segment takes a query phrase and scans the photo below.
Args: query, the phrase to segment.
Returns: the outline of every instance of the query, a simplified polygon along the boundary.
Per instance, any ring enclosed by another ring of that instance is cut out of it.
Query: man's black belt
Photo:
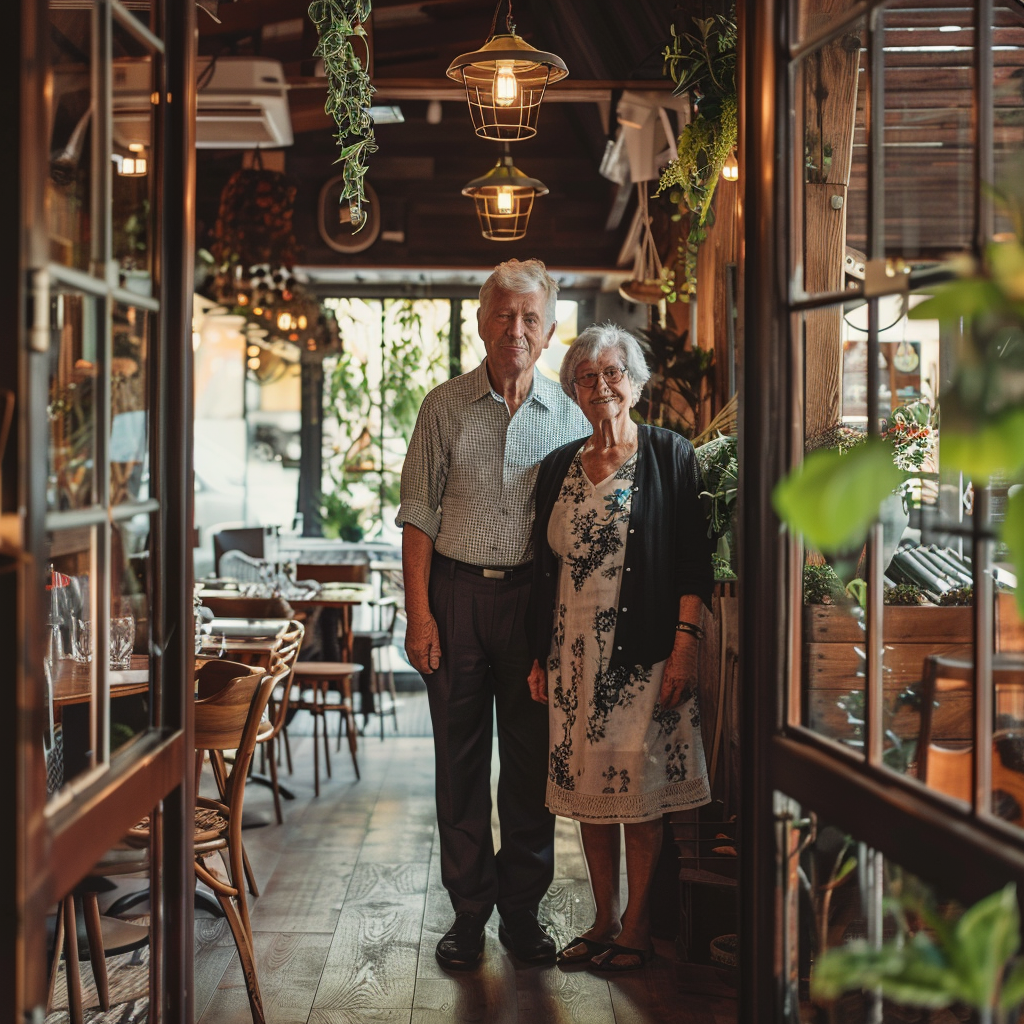
[[[532,573],[532,562],[513,567],[485,567],[459,561],[443,555],[435,551],[434,558],[438,560],[442,566],[466,572],[489,579],[507,581],[521,578]]]

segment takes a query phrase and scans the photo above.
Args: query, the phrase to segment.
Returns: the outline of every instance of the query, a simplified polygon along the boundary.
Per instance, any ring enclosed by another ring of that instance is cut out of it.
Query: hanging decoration
[[[639,239],[635,248],[634,264],[631,279],[623,283],[619,289],[620,294],[627,302],[652,305],[657,305],[665,298],[662,287],[663,269],[652,232],[652,218],[649,213],[646,182],[637,182],[638,206],[636,216],[639,229]]]
[[[309,16],[316,26],[320,40],[313,54],[323,60],[327,79],[327,99],[324,111],[335,120],[340,151],[336,164],[340,165],[343,183],[339,202],[349,202],[351,224],[358,230],[366,221],[363,205],[366,201],[364,182],[368,157],[377,150],[370,111],[374,89],[369,80],[370,48],[364,25],[371,12],[371,0],[313,0],[308,9]],[[352,40],[359,40],[365,50],[362,60],[356,52]]]
[[[479,50],[458,56],[445,72],[449,78],[464,85],[475,132],[479,136],[497,141],[518,141],[535,136],[539,110],[548,84],[560,81],[569,75],[564,61],[553,53],[537,50],[518,35],[513,21],[511,0],[498,0],[488,40]],[[499,11],[504,2],[508,4],[505,33],[496,34]]]
[[[523,238],[526,233],[535,197],[548,194],[548,190],[542,181],[527,176],[515,167],[506,145],[506,152],[494,167],[484,175],[468,183],[461,193],[474,199],[483,237],[494,241],[511,241]]]
[[[672,25],[672,42],[664,51],[665,66],[676,84],[675,95],[690,92],[696,108],[695,117],[680,131],[676,158],[662,171],[657,194],[668,191],[670,200],[690,216],[688,234],[679,246],[679,260],[685,277],[681,282],[674,271],[666,271],[665,289],[671,301],[687,301],[696,291],[696,271],[699,246],[706,239],[707,229],[714,221],[712,202],[719,178],[737,142],[738,131],[736,79],[736,55],[737,27],[733,16],[720,16],[696,20],[698,35],[686,33],[678,35]]]

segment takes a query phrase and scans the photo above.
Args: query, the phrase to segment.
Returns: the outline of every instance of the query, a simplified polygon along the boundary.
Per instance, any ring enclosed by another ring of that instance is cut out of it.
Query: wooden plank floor
[[[456,976],[444,973],[433,958],[434,944],[451,923],[453,909],[441,884],[433,792],[432,740],[389,736],[385,742],[369,737],[360,741],[361,781],[355,782],[347,749],[332,758],[334,776],[315,799],[312,794],[311,739],[296,737],[294,787],[298,799],[285,803],[285,825],[246,830],[244,839],[262,893],[251,904],[259,976],[269,1024],[494,1024],[584,1022],[591,1024],[733,1024],[735,1002],[678,993],[671,961],[660,955],[645,971],[610,979],[582,971],[518,967],[497,939],[497,913],[488,925],[485,961],[479,971]],[[250,1019],[239,965],[224,922],[197,917],[196,1018],[202,1024],[246,1024]],[[591,923],[592,905],[576,824],[559,818],[557,831],[556,880],[540,911],[557,940],[564,941]],[[250,786],[246,799],[247,810],[273,818],[269,790]]]

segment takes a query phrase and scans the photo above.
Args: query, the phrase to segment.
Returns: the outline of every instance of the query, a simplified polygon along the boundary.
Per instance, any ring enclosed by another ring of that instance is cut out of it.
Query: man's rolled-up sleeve
[[[408,449],[401,477],[400,504],[395,524],[400,528],[408,523],[419,529],[435,541],[440,528],[441,518],[441,500],[447,476],[449,447],[446,442],[442,410],[432,394],[428,395],[420,409]]]

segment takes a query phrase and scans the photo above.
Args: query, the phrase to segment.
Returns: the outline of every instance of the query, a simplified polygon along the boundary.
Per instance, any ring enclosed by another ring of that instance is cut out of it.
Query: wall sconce
[[[130,156],[122,156],[118,162],[118,172],[120,176],[133,177],[146,176],[148,168],[148,162],[145,156],[145,147],[140,143],[130,143],[129,148]]]
[[[727,181],[737,181],[739,176],[739,167],[737,158],[734,151],[730,151],[729,155],[724,162],[721,174],[722,178]]]
[[[449,78],[464,85],[475,132],[479,136],[498,141],[517,141],[535,136],[540,106],[548,84],[564,79],[569,74],[565,63],[554,53],[537,50],[516,34],[509,0],[505,33],[495,34],[498,15],[503,0],[498,0],[489,38],[479,50],[458,56],[445,72]]]
[[[528,177],[514,166],[511,156],[506,152],[494,167],[486,174],[468,183],[461,193],[474,199],[483,237],[491,240],[508,241],[520,239],[525,236],[534,200],[538,196],[547,195],[548,189],[541,181]]]

